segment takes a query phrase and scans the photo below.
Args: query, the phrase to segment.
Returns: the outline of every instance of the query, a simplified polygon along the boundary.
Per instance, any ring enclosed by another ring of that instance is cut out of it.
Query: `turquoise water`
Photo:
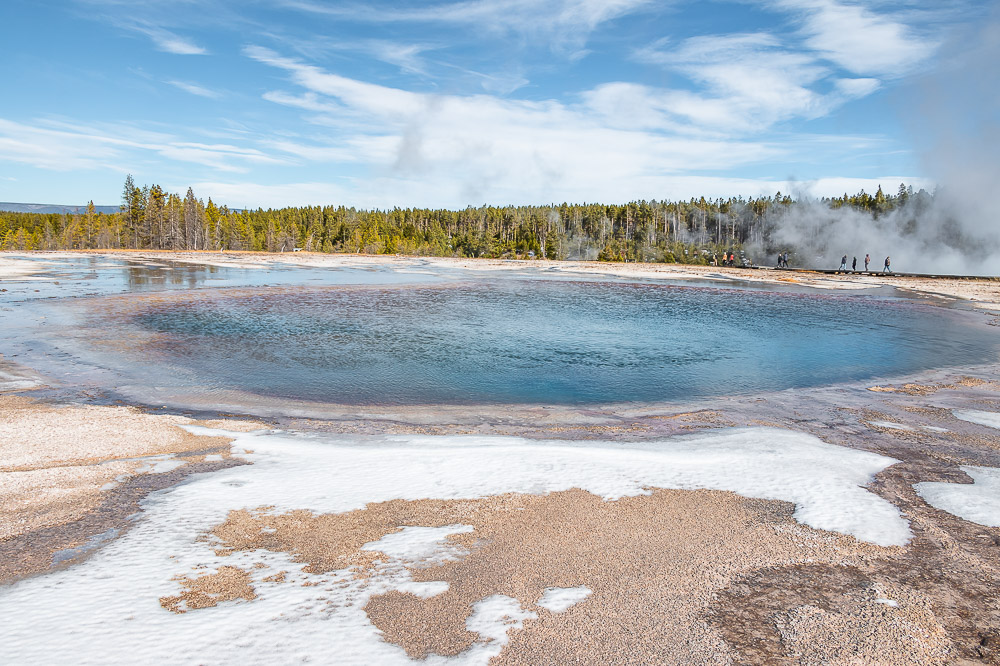
[[[996,360],[999,346],[996,327],[979,326],[964,313],[904,300],[646,284],[497,279],[434,286],[300,287],[296,289],[217,291],[210,298],[169,300],[143,306],[115,325],[149,337],[139,356],[124,359],[133,375],[151,371],[150,384],[186,376],[202,390],[237,389],[271,397],[352,404],[508,403],[597,404],[627,401],[665,401],[811,386]],[[157,363],[143,370],[141,365],[154,357]]]

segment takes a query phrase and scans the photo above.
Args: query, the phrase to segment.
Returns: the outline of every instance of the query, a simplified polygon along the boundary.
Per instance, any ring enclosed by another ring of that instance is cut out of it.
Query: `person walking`
[[[855,256],[853,257],[852,266],[852,272],[856,272],[857,262],[857,257]]]
[[[782,258],[783,260],[783,267],[787,269],[788,267],[788,253],[789,252],[785,251]]]
[[[868,272],[869,268],[870,258],[869,254],[866,253],[864,261],[864,268],[865,272]]]
[[[892,272],[890,266],[890,258],[891,257],[887,256],[884,263],[883,273],[890,273]]]
[[[847,264],[847,255],[843,255],[842,259],[839,271],[840,270],[842,272],[846,272]]]

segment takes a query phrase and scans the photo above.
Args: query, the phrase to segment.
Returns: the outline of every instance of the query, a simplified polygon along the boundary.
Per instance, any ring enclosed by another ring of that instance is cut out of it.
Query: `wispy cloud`
[[[795,117],[812,118],[825,114],[841,99],[841,95],[829,95],[818,92],[812,87],[831,73],[811,56],[785,48],[775,36],[767,33],[750,33],[692,37],[675,46],[662,42],[637,50],[633,56],[639,61],[663,66],[679,72],[698,85],[698,90],[665,90],[651,108],[682,118],[692,125],[728,132],[760,131],[782,121]],[[602,103],[599,97],[593,97],[592,104]]]
[[[800,23],[805,45],[838,65],[855,74],[892,78],[896,78],[908,73],[934,53],[939,44],[935,40],[918,34],[914,28],[889,14],[881,14],[861,6],[830,0],[775,0],[774,6],[795,13]]]
[[[226,38],[230,33],[262,32],[269,26],[258,18],[257,6],[265,3],[224,0],[64,0],[60,5],[75,6],[74,13],[83,18],[109,25],[121,30],[142,34],[149,38],[158,50],[179,55],[206,55],[210,50],[188,35],[211,33],[215,41]]]
[[[213,99],[217,99],[221,97],[221,93],[216,90],[209,89],[199,85],[187,82],[176,80],[168,80],[166,83],[186,92],[194,95]]]
[[[185,38],[162,28],[136,23],[126,24],[126,26],[149,37],[160,51],[181,55],[206,55],[208,51]]]
[[[580,94],[576,102],[515,100],[488,95],[452,95],[419,93],[358,81],[258,46],[244,49],[255,61],[283,70],[302,93],[266,92],[265,99],[311,111],[308,121],[331,130],[297,141],[269,142],[267,147],[311,162],[353,161],[359,181],[339,184],[354,193],[351,203],[382,202],[453,206],[489,202],[543,202],[555,200],[619,200],[622,192],[661,197],[697,182],[738,185],[745,194],[751,182],[788,184],[786,179],[739,180],[720,175],[753,164],[801,160],[809,162],[857,150],[873,142],[866,137],[789,134],[782,139],[760,139],[760,133],[789,117],[815,117],[848,97],[866,94],[878,86],[878,80],[835,77],[813,57],[782,48],[775,38],[765,34],[749,34],[714,40],[714,48],[700,39],[685,40],[672,50],[662,43],[644,55],[648,61],[683,70],[708,92],[660,89],[629,82],[606,83]],[[826,80],[831,91],[820,94],[809,87]]]
[[[426,74],[428,68],[421,55],[432,48],[428,45],[399,43],[386,40],[371,40],[361,44],[362,49],[371,56],[381,61],[398,67],[402,71],[410,73]]]
[[[287,164],[289,160],[270,155],[258,149],[226,144],[210,144],[182,140],[174,135],[119,126],[89,126],[55,120],[42,120],[29,124],[0,119],[0,159],[26,164],[39,168],[56,171],[102,169],[127,170],[129,165],[152,155],[171,161],[191,163],[229,172],[246,173],[249,165]]]
[[[293,81],[317,97],[307,97],[311,111],[326,98],[350,114],[366,117],[366,127],[344,125],[339,113],[326,117],[338,136],[350,144],[352,153],[375,173],[435,192],[447,192],[446,201],[469,203],[483,200],[520,201],[570,193],[588,199],[620,190],[624,182],[653,184],[672,174],[691,171],[729,168],[777,155],[783,149],[758,141],[692,137],[639,128],[611,126],[589,104],[569,105],[552,100],[540,102],[508,100],[486,95],[463,96],[420,94],[352,80],[257,47],[247,49],[247,54],[260,62],[285,70]],[[305,158],[327,156],[327,148],[295,146],[294,153]]]
[[[419,94],[359,81],[327,72],[315,66],[282,56],[270,49],[258,46],[248,46],[243,50],[246,55],[257,61],[289,72],[293,81],[311,92],[351,101],[350,107],[365,113],[408,115],[424,98]]]
[[[438,23],[467,25],[486,32],[506,34],[514,33],[527,37],[544,37],[554,51],[573,57],[582,56],[584,46],[591,33],[602,24],[629,14],[652,4],[651,0],[554,0],[550,2],[539,2],[535,0],[467,0],[462,2],[442,3],[420,6],[408,6],[397,3],[378,3],[329,5],[311,0],[286,0],[283,6],[306,12],[362,22],[377,23],[409,22],[416,23]]]
[[[310,111],[325,113],[334,113],[342,109],[337,104],[326,101],[321,101],[317,95],[313,92],[307,92],[300,95],[296,95],[280,91],[268,91],[263,94],[263,99],[272,102],[286,106],[299,108]]]

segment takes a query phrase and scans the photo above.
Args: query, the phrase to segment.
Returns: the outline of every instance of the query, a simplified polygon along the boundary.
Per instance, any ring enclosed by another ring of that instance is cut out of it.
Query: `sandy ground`
[[[411,657],[461,654],[480,638],[465,627],[474,602],[495,594],[508,595],[539,616],[528,621],[495,663],[731,663],[736,657],[717,629],[703,619],[715,595],[740,577],[765,567],[782,567],[807,561],[839,566],[857,564],[891,551],[803,527],[790,518],[791,506],[714,491],[657,491],[649,495],[607,501],[578,489],[541,496],[514,494],[471,501],[387,502],[344,514],[324,515],[235,511],[215,532],[224,551],[265,549],[291,552],[313,573],[324,573],[354,564],[361,576],[377,575],[377,567],[357,558],[361,546],[407,525],[471,524],[475,530],[452,538],[469,552],[461,559],[431,566],[415,565],[411,571],[416,582],[447,581],[448,590],[426,599],[407,592],[392,591],[372,597],[365,611],[387,640],[403,646]],[[881,649],[915,650],[933,662],[947,651],[943,632],[929,616],[926,623],[935,640],[914,642],[902,631]],[[537,605],[547,588],[571,588],[584,585],[593,593],[564,613],[551,612]]]
[[[365,611],[374,625],[412,656],[459,654],[481,638],[464,627],[473,602],[493,594],[507,594],[538,615],[513,636],[494,663],[742,663],[883,664],[1000,663],[1000,529],[979,526],[928,506],[912,488],[920,481],[970,482],[958,465],[1000,465],[1000,431],[955,419],[952,409],[1000,410],[1000,366],[990,366],[874,382],[685,404],[576,409],[483,409],[474,414],[431,406],[376,412],[355,408],[310,413],[308,405],[282,405],[284,427],[322,432],[459,434],[464,433],[633,440],[728,426],[770,425],[814,433],[826,442],[883,453],[902,461],[879,474],[869,489],[898,506],[909,519],[915,539],[905,548],[881,548],[795,523],[788,504],[749,499],[723,492],[654,490],[650,495],[606,501],[579,489],[542,496],[513,494],[470,501],[387,502],[344,514],[273,513],[265,509],[234,512],[207,537],[217,540],[219,569],[202,577],[180,576],[181,593],[160,599],[164,612],[192,612],[219,604],[254,603],[257,595],[247,571],[225,564],[230,553],[260,549],[289,553],[310,573],[353,567],[359,577],[378,576],[377,554],[360,548],[406,525],[472,524],[473,532],[452,537],[467,553],[455,562],[410,566],[415,581],[448,581],[448,591],[427,599],[398,591],[374,596]],[[126,529],[148,493],[179,483],[186,475],[235,465],[226,438],[193,436],[177,426],[195,422],[184,416],[147,414],[133,408],[47,402],[12,393],[38,387],[28,368],[0,367],[0,460],[0,585],[59,566],[69,566]],[[849,289],[889,285],[1000,309],[1000,282],[851,276],[660,265],[431,259],[306,254],[283,255],[127,253],[132,258],[253,266],[279,262],[315,266],[444,265],[472,270],[555,270],[580,274],[737,280]],[[584,586],[593,594],[560,614],[537,605],[546,588]],[[16,258],[0,260],[0,278],[32,275]],[[234,430],[256,429],[261,423],[231,420],[208,423]]]
[[[0,393],[0,526],[0,584],[49,567],[55,552],[75,548],[102,531],[122,528],[134,504],[121,499],[133,493],[143,477],[157,476],[175,481],[193,470],[232,465],[228,438],[194,436],[177,426],[195,422],[180,416],[145,414],[131,407],[69,406],[48,404],[15,395]],[[238,429],[257,428],[262,425],[232,420],[224,425]],[[93,524],[83,531],[66,527],[83,524],[88,516]],[[121,503],[120,512],[106,511],[116,500]],[[93,520],[100,508],[106,520]]]

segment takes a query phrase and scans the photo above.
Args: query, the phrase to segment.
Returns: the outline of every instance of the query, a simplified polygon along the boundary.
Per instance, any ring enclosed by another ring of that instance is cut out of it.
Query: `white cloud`
[[[480,84],[485,91],[498,94],[505,95],[509,94],[529,84],[531,82],[518,71],[502,72],[490,74],[469,70],[463,70],[468,74],[480,79]]]
[[[868,93],[880,84],[874,79],[831,79],[827,68],[817,65],[814,59],[782,49],[771,35],[753,34],[715,40],[717,54],[707,40],[689,39],[670,52],[661,46],[646,57],[688,71],[711,95],[619,82],[602,85],[581,94],[577,102],[511,100],[488,95],[449,95],[416,93],[353,80],[258,47],[247,47],[246,54],[259,62],[282,69],[305,91],[300,95],[267,92],[265,98],[315,112],[308,120],[331,129],[306,139],[267,142],[267,147],[313,163],[351,163],[355,179],[338,181],[338,187],[325,191],[313,183],[287,185],[267,190],[271,206],[295,203],[283,196],[328,192],[353,205],[382,207],[387,205],[459,207],[484,203],[544,203],[554,201],[617,201],[634,197],[652,198],[769,193],[796,185],[785,179],[736,179],[718,175],[749,165],[775,162],[813,164],[830,156],[871,149],[872,137],[788,134],[779,142],[753,138],[784,118],[818,115],[849,98]],[[814,182],[821,194],[837,194],[873,183],[865,179]],[[822,95],[806,87],[829,81],[834,91]]]
[[[878,79],[870,78],[854,78],[852,79],[836,79],[835,84],[840,91],[846,96],[850,98],[858,98],[866,96],[876,91],[881,87],[881,83]]]
[[[919,36],[910,26],[887,15],[877,14],[862,6],[830,0],[778,0],[774,3],[780,8],[794,11],[799,15],[806,46],[820,53],[826,58],[853,73],[888,78],[897,78],[912,71],[917,65],[933,54],[938,45],[932,40]]]
[[[288,140],[265,140],[260,143],[268,148],[312,162],[323,163],[335,163],[354,162],[358,161],[358,155],[355,149],[348,144],[342,145],[320,144],[303,144]]]
[[[186,92],[194,95],[213,99],[217,99],[221,97],[221,95],[218,91],[206,88],[197,84],[176,80],[168,80],[166,83]]]
[[[300,108],[311,111],[332,113],[341,109],[338,105],[325,101],[320,101],[316,94],[312,92],[308,92],[301,95],[295,95],[280,91],[268,91],[263,94],[263,99],[279,104],[287,106]]]
[[[699,86],[702,92],[667,90],[659,94],[651,107],[694,126],[728,132],[760,131],[791,118],[814,118],[824,115],[844,100],[842,94],[824,94],[812,89],[829,75],[828,69],[818,64],[812,56],[784,48],[776,37],[765,32],[694,37],[685,40],[674,48],[664,41],[636,51],[633,57],[642,62],[660,65],[679,72]]]
[[[428,43],[410,42],[398,39],[337,39],[327,36],[306,36],[268,33],[261,36],[281,45],[294,52],[311,59],[317,59],[332,53],[349,53],[354,56],[359,54],[397,67],[404,73],[428,75],[428,63],[424,57],[425,53],[438,49],[440,46]]]
[[[406,44],[383,40],[373,40],[364,43],[364,50],[373,57],[381,61],[398,66],[403,72],[422,74],[426,74],[426,64],[420,56],[431,47],[418,44]]]
[[[293,59],[283,57],[269,49],[257,46],[249,46],[243,50],[246,55],[262,63],[288,71],[292,76],[293,81],[310,91],[344,100],[349,99],[357,110],[361,112],[383,114],[390,112],[402,114],[408,113],[421,99],[421,95],[367,83],[328,73],[312,65],[307,65]]]
[[[150,37],[159,50],[170,53],[181,55],[206,55],[208,51],[185,38],[164,29],[140,24],[132,24],[130,28]]]
[[[550,24],[580,26],[591,30],[601,23],[620,17],[648,4],[651,0],[555,0],[542,4],[534,0],[473,0],[417,6],[394,3],[385,4],[373,3],[346,5],[333,5],[305,0],[289,0],[283,3],[287,7],[317,14],[323,14],[372,22],[432,22],[477,24],[492,29],[527,31],[534,30],[543,18]]]
[[[197,164],[228,172],[248,172],[248,165],[281,164],[289,161],[265,153],[259,150],[227,144],[208,144],[181,140],[172,135],[129,128],[125,126],[82,126],[54,120],[38,121],[32,125],[0,119],[0,159],[21,163],[48,170],[61,171],[102,169],[127,170],[129,164],[146,158],[151,154],[170,160]]]
[[[79,169],[112,168],[119,153],[118,142],[84,134],[28,125],[0,119],[0,159],[25,164],[44,169],[63,172]]]
[[[570,105],[555,101],[507,100],[486,95],[463,96],[420,94],[351,80],[256,47],[246,53],[260,62],[283,69],[307,92],[301,97],[270,93],[266,96],[280,103],[294,102],[316,111],[332,105],[333,112],[321,115],[338,139],[327,146],[285,142],[269,146],[309,160],[328,161],[346,151],[388,185],[377,189],[383,205],[396,196],[398,203],[424,201],[438,205],[462,205],[486,201],[619,200],[625,191],[642,191],[651,196],[679,174],[725,169],[782,156],[786,149],[770,143],[690,131],[690,124],[664,122],[656,112],[644,119],[635,114],[615,124],[607,121],[615,113],[609,102],[614,97],[651,98],[656,91],[633,84],[613,84],[585,95],[582,104]],[[361,115],[367,120],[363,125],[356,122]]]
[[[553,50],[574,57],[582,55],[582,49],[591,32],[604,23],[624,16],[651,4],[651,0],[553,0],[547,3],[534,0],[470,0],[421,6],[408,6],[401,3],[337,5],[324,4],[310,0],[286,0],[285,6],[307,12],[372,23],[410,22],[417,23],[441,23],[467,25],[486,32],[505,34],[514,33],[527,37],[541,37],[547,40]]]
[[[194,142],[173,141],[159,145],[138,145],[137,147],[155,151],[169,159],[205,165],[224,171],[244,172],[248,170],[246,165],[255,164],[282,164],[288,161],[264,153],[259,150],[226,144],[206,144]]]

